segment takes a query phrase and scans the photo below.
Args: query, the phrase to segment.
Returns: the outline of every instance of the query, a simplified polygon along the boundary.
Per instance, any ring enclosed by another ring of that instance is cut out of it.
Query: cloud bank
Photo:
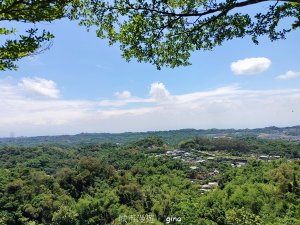
[[[56,83],[51,80],[47,80],[42,78],[36,77],[34,78],[23,78],[22,77],[21,82],[18,83],[18,86],[22,88],[28,92],[38,97],[58,98],[60,94],[60,92],[56,86]]]
[[[299,77],[300,77],[300,72],[288,71],[284,74],[282,74],[276,77],[276,79],[285,80],[294,78]]]
[[[60,95],[56,83],[40,78],[36,78],[26,83],[23,79],[19,82],[0,81],[0,136],[8,136],[12,132],[17,136],[21,136],[65,134],[71,134],[83,132],[114,132],[160,130],[165,130],[187,128],[247,128],[261,127],[273,125],[278,126],[286,126],[299,124],[300,118],[300,89],[248,90],[236,85],[232,86],[226,86],[206,91],[200,91],[179,95],[171,94],[163,83],[156,82],[150,85],[149,98],[132,97],[128,95],[124,98],[101,100],[64,100]]]
[[[252,75],[264,72],[265,71],[269,68],[271,64],[271,60],[267,58],[263,57],[259,57],[257,58],[246,58],[242,60],[237,60],[239,61],[232,62],[230,67],[233,73],[237,75]]]
[[[130,92],[126,90],[127,91],[117,92],[116,91],[115,96],[118,98],[123,99],[130,98],[131,97],[131,93]]]

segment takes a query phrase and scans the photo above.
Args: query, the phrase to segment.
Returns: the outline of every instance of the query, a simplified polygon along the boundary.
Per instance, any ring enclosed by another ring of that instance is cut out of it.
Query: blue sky
[[[145,63],[125,62],[117,46],[108,47],[107,41],[98,39],[93,31],[88,32],[74,22],[62,20],[47,24],[38,25],[52,32],[56,36],[50,50],[32,57],[23,59],[18,62],[19,70],[1,72],[0,85],[0,116],[0,136],[24,136],[70,134],[85,132],[111,132],[163,130],[186,128],[249,128],[269,126],[290,126],[300,124],[300,30],[287,34],[287,39],[273,42],[261,37],[259,45],[255,45],[247,38],[229,41],[211,51],[198,51],[193,53],[191,58],[192,66],[172,69],[164,68],[159,72],[153,65]]]

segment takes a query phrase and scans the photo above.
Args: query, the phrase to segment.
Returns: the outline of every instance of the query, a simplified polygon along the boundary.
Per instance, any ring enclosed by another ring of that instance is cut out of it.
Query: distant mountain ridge
[[[0,145],[8,145],[27,146],[43,144],[70,145],[74,145],[92,143],[90,144],[101,143],[106,143],[108,142],[118,144],[122,144],[132,142],[150,136],[158,136],[166,142],[170,144],[176,144],[183,140],[199,136],[216,138],[221,137],[254,137],[266,139],[280,139],[294,141],[300,141],[300,125],[289,127],[276,127],[274,126],[262,128],[248,129],[185,129],[165,131],[132,132],[118,133],[82,133],[74,135],[43,136],[29,137],[20,137],[0,138]]]

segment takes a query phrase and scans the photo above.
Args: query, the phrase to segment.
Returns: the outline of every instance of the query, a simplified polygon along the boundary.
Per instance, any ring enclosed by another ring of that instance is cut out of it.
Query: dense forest
[[[169,145],[160,138],[152,136],[125,144],[107,143],[85,143],[68,146],[51,145],[19,146],[8,145],[0,147],[0,225],[39,224],[63,225],[146,224],[225,225],[295,225],[300,223],[300,163],[299,159],[300,143],[280,140],[266,140],[249,137],[235,139],[229,138],[207,138],[199,137],[182,141],[175,145]],[[268,160],[260,159],[261,154],[269,156]],[[247,162],[241,166],[237,166],[238,161]],[[280,158],[270,158],[275,155]]]

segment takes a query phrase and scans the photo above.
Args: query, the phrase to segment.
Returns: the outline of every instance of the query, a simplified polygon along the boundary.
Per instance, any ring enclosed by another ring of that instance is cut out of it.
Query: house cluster
[[[163,156],[171,157],[176,160],[180,160],[187,163],[192,165],[190,168],[194,170],[198,168],[197,165],[198,165],[202,163],[214,161],[215,162],[226,162],[233,167],[240,167],[244,166],[247,162],[247,159],[243,158],[219,157],[215,157],[217,156],[213,153],[208,152],[204,151],[199,151],[192,149],[192,153],[182,149],[173,149],[175,150],[170,150],[163,154],[156,155],[156,157],[165,157]],[[268,159],[271,159],[280,158],[280,156],[266,156],[268,161]],[[264,156],[260,156],[263,157],[260,159],[264,159]]]
[[[170,156],[174,158],[172,159],[176,159],[181,160],[185,162],[190,162],[194,160],[196,156],[193,153],[189,152],[179,149],[173,149],[175,150],[168,151],[164,154],[167,156]]]
[[[231,166],[234,167],[241,167],[245,165],[247,163],[243,162],[234,162],[236,163],[232,163]]]
[[[183,150],[177,149],[173,149],[175,150],[170,150],[166,152],[166,156],[167,155],[173,156],[182,155],[187,153],[189,153]]]
[[[174,159],[180,160],[187,163],[191,163],[195,164],[199,163],[203,163],[210,160],[215,160],[214,156],[213,154],[205,155],[204,157],[200,157],[199,154],[204,155],[200,152],[198,153],[200,154],[190,152],[180,149],[175,149],[173,150],[168,151],[164,154],[159,155],[159,156],[163,156],[163,155],[171,157]]]
[[[214,189],[218,187],[218,182],[208,182],[207,184],[201,185],[201,188],[199,190],[203,193],[211,191]]]
[[[295,141],[299,141],[300,139],[300,135],[290,135],[287,133],[283,132],[281,133],[276,133],[272,134],[262,133],[258,135],[258,138],[265,139],[276,140],[280,140]]]
[[[271,156],[273,155],[263,155],[259,156],[259,159],[267,161],[272,160],[280,159],[281,157],[277,155]]]

